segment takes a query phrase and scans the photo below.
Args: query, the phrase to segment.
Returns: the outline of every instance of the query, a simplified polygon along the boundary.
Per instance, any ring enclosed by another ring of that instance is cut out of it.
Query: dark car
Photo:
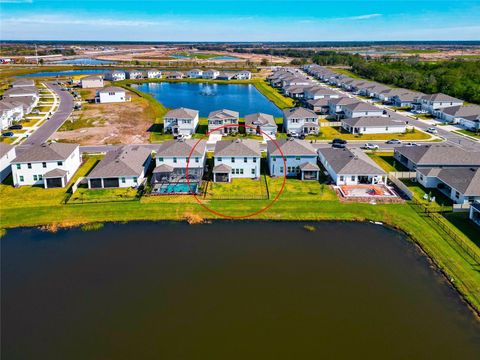
[[[343,145],[347,144],[347,141],[339,138],[335,138],[334,140],[333,138],[332,144],[345,144]]]
[[[338,143],[332,143],[332,148],[339,148],[341,149],[346,148],[346,144],[344,143],[340,143],[336,142]]]
[[[10,137],[14,136],[14,133],[12,132],[6,132],[2,133],[2,136],[6,137]]]
[[[16,124],[11,126],[8,128],[11,130],[19,130],[23,129],[23,126],[20,124]]]

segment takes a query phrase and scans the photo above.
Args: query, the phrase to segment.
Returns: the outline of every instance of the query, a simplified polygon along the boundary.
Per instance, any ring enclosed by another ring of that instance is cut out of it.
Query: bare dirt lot
[[[131,102],[104,104],[87,103],[83,105],[83,109],[75,113],[71,120],[68,120],[52,137],[59,141],[77,143],[84,145],[109,144],[128,144],[149,143],[149,134],[147,130],[151,127],[153,120],[148,101],[129,91]],[[95,89],[81,90],[82,98],[86,99],[93,98],[95,93]]]

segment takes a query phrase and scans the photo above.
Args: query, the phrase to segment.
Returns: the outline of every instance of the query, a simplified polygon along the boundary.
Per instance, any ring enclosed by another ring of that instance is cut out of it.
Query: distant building
[[[310,109],[299,107],[297,108],[286,109],[283,111],[284,115],[284,123],[283,121],[284,130],[286,133],[294,135],[309,134],[314,134],[318,133],[319,129],[318,115]]]
[[[158,79],[162,77],[162,72],[160,70],[154,69],[149,69],[146,71],[147,77],[147,78],[152,79]]]
[[[235,79],[240,80],[250,80],[252,75],[250,71],[243,70],[238,72],[237,72],[235,76]]]
[[[99,103],[116,103],[121,102],[130,101],[130,97],[127,96],[124,88],[118,87],[108,87],[101,89],[97,90],[96,94],[95,101]]]
[[[126,78],[126,73],[123,71],[117,70],[113,70],[115,71],[107,72],[104,76],[105,80],[114,81],[118,81],[125,80]]]
[[[91,76],[87,76],[81,79],[80,83],[82,88],[100,88],[104,86],[104,82],[102,76],[93,75]]]
[[[383,110],[373,105],[363,102],[357,102],[359,103],[348,104],[343,107],[345,118],[352,118],[359,117],[374,116],[378,117],[383,115]]]
[[[187,76],[190,78],[202,78],[203,74],[203,71],[199,69],[192,69],[187,72]]]
[[[146,77],[146,73],[144,71],[138,70],[129,70],[127,73],[128,80],[129,79],[142,79]]]
[[[449,107],[463,105],[465,101],[440,93],[429,95],[422,96],[419,100],[421,105],[422,110],[426,111],[432,114],[432,115],[436,115],[436,112],[441,109]]]
[[[261,131],[266,134],[271,135],[276,134],[277,130],[277,125],[273,116],[269,114],[261,113],[250,114],[245,116],[245,123],[246,127],[245,132],[253,134],[261,134]]]
[[[363,116],[361,117],[351,118],[347,118],[342,120],[342,128],[349,132],[353,134],[375,134],[398,133],[406,133],[406,122],[398,119],[394,119],[390,117],[378,116]]]
[[[216,79],[220,74],[221,73],[217,70],[213,69],[209,69],[209,70],[204,71],[202,75],[204,79]]]

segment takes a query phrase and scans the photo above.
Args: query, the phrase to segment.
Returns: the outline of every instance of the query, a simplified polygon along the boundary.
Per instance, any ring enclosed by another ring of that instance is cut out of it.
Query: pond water
[[[75,59],[69,59],[58,61],[51,62],[54,64],[64,64],[83,65],[104,65],[113,64],[117,63],[115,61],[103,60],[91,58],[79,58]]]
[[[9,230],[1,241],[1,360],[18,359],[312,359],[324,358],[347,359],[480,359],[480,324],[444,279],[403,235],[386,228],[370,224],[340,223],[319,223],[315,232],[305,231],[299,222],[218,222],[208,225],[190,225],[170,222],[138,223],[108,224],[98,232],[83,232],[78,229],[62,230],[54,234],[32,229]]]
[[[190,83],[182,82],[174,83],[162,82],[160,83],[152,83],[134,84],[133,87],[141,91],[152,94],[155,98],[167,107],[171,108],[186,107],[199,110],[201,117],[207,117],[209,112],[224,108],[240,112],[240,117],[257,112],[263,112],[278,117],[282,117],[282,111],[255,88],[255,86],[248,84],[222,84]]]
[[[96,74],[102,74],[111,70],[107,69],[82,69],[80,70],[75,70],[53,71],[45,71],[27,74],[16,76],[17,78],[30,77],[55,77],[57,76],[62,77],[79,75]]]

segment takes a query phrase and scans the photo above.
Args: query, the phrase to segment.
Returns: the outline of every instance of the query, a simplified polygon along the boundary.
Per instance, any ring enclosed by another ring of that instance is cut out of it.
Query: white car
[[[369,150],[378,150],[379,148],[379,146],[375,144],[370,143],[366,143],[363,147],[364,149]]]
[[[431,127],[427,129],[426,132],[433,134],[437,134],[438,132],[436,128]]]

